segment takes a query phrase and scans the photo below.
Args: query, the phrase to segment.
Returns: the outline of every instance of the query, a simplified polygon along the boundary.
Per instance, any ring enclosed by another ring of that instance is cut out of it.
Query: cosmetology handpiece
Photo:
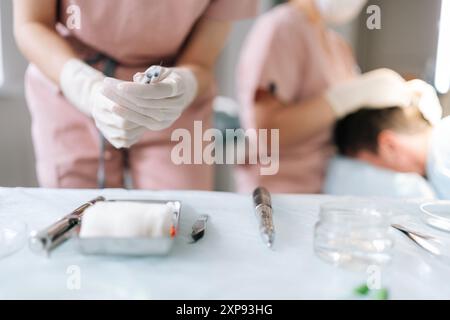
[[[163,76],[163,70],[161,66],[152,66],[146,70],[144,74],[144,76],[141,81],[142,84],[151,84],[156,82],[162,78]]]
[[[29,242],[30,249],[34,252],[41,254],[43,253],[47,255],[54,249],[61,244],[71,236],[73,230],[80,224],[84,212],[87,208],[100,201],[105,201],[104,197],[98,197],[84,204],[45,229],[38,232],[33,232],[30,237]]]
[[[271,198],[270,194],[268,190],[262,187],[259,187],[254,190],[253,195],[253,199],[255,207],[255,212],[258,219],[259,225],[259,229],[261,236],[263,240],[270,249],[274,243],[275,230],[273,222],[273,216],[272,211]]]

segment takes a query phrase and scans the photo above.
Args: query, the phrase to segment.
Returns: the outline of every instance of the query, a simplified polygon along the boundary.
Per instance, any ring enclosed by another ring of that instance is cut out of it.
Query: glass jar
[[[320,209],[319,220],[315,226],[314,245],[315,253],[324,260],[334,265],[346,267],[352,269],[365,270],[368,266],[375,265],[382,265],[388,263],[391,259],[390,251],[393,246],[393,241],[390,228],[390,220],[391,214],[387,211],[376,207],[373,203],[369,202],[353,200],[348,200],[322,204]]]

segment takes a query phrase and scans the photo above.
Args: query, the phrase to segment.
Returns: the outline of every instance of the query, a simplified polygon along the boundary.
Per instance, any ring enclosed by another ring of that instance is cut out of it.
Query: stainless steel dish
[[[84,254],[97,255],[113,255],[134,256],[165,255],[169,253],[172,247],[178,231],[181,211],[181,202],[177,200],[164,201],[142,200],[125,200],[106,200],[109,202],[115,202],[120,201],[145,203],[162,204],[172,203],[174,208],[173,213],[173,222],[174,232],[171,236],[156,238],[82,238],[78,236],[80,228],[78,229],[75,236],[79,250]]]

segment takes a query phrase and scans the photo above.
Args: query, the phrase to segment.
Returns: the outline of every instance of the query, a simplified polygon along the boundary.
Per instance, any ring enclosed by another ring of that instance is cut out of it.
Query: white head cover
[[[354,19],[360,12],[365,4],[366,4],[367,0],[315,0],[318,8],[322,16],[327,23],[334,25],[339,25],[347,23]]]

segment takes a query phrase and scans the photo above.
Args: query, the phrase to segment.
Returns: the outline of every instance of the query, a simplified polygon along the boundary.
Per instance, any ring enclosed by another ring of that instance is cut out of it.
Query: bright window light
[[[439,33],[438,48],[436,65],[435,76],[435,86],[439,93],[445,94],[449,91],[450,87],[450,0],[442,0],[441,9],[441,13],[439,27]]]

